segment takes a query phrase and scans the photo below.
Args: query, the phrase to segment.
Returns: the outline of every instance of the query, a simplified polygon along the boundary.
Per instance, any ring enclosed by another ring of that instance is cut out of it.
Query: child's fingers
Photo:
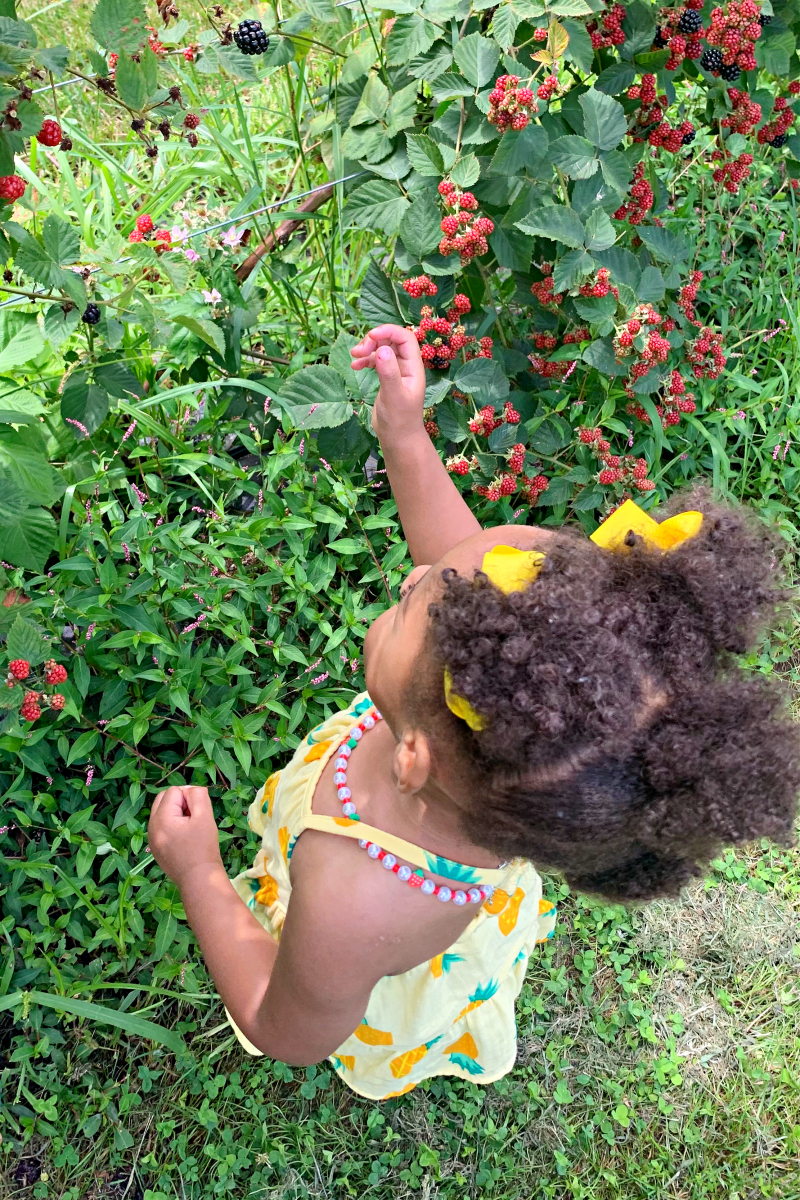
[[[390,324],[384,324],[369,331],[359,344],[351,349],[354,369],[362,369],[367,366],[375,367],[375,352],[379,346],[391,346],[401,364],[401,368],[414,365],[419,357],[418,345],[414,334],[409,330],[401,326]]]
[[[151,821],[157,816],[162,820],[187,815],[184,794],[185,788],[173,786],[162,791],[156,796],[151,813]]]
[[[209,815],[213,818],[213,810],[209,793],[207,788],[198,786],[187,786],[182,789],[189,814],[192,818]]]
[[[375,367],[380,380],[382,389],[390,395],[394,389],[399,389],[401,384],[401,373],[397,358],[392,347],[384,345],[379,347],[374,355]]]

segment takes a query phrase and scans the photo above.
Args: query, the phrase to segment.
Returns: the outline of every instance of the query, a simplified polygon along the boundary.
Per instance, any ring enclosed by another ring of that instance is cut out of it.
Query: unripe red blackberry
[[[67,671],[63,665],[57,663],[53,660],[49,660],[45,665],[45,682],[49,685],[57,685],[66,681],[68,677]]]
[[[601,430],[598,428],[580,427],[578,432],[580,441],[584,444],[591,444],[599,440],[601,436]]]
[[[654,490],[656,485],[654,481],[644,478],[634,480],[634,486],[641,492],[648,492]]]
[[[610,468],[605,468],[598,473],[597,480],[602,485],[608,485],[616,483],[618,480],[618,474],[617,470]]]
[[[64,708],[66,701],[66,697],[60,693],[55,693],[49,697],[49,704],[52,709],[59,711]]]
[[[531,480],[531,489],[540,492],[546,490],[549,486],[549,480],[544,475],[538,474]]]
[[[10,175],[6,176],[0,176],[0,198],[4,200],[14,201],[22,197],[25,191],[26,185],[23,179],[16,175]]]
[[[525,454],[525,446],[521,443],[513,445],[508,455],[509,469],[515,475],[521,472],[524,464]]]
[[[32,701],[26,699],[23,703],[20,710],[20,715],[24,720],[33,722],[41,716],[41,710],[38,704]]]
[[[504,417],[507,424],[511,425],[520,423],[520,414],[514,407],[511,401],[507,401],[504,406]]]
[[[638,458],[634,464],[632,472],[635,478],[642,479],[646,476],[648,469],[648,465],[647,460],[643,458]]]
[[[463,192],[459,198],[459,207],[463,210],[473,211],[477,209],[478,203],[472,192]]]
[[[189,130],[194,130],[200,126],[201,119],[196,113],[188,113],[184,118],[183,123],[184,127]]]
[[[54,147],[60,144],[62,136],[60,125],[55,120],[48,118],[43,121],[40,131],[35,135],[38,142],[43,145],[49,147]]]
[[[457,216],[453,215],[448,215],[443,218],[441,222],[441,229],[448,237],[452,237],[458,232],[459,226],[459,221]]]
[[[448,180],[442,180],[438,186],[438,193],[443,196],[448,196],[456,190],[455,184]]]
[[[9,662],[9,672],[15,679],[21,681],[27,678],[30,673],[30,664],[27,660],[21,659],[16,659]]]

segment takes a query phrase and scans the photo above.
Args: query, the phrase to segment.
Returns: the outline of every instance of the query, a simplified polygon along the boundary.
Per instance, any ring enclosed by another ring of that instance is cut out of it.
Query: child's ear
[[[393,766],[399,790],[403,793],[413,793],[419,791],[428,781],[431,768],[431,757],[430,746],[426,735],[418,729],[405,729],[401,735],[395,751]]]

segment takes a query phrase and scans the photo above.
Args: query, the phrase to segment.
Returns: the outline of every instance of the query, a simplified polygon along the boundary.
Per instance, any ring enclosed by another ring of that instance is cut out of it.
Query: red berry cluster
[[[736,158],[725,161],[713,171],[712,176],[715,182],[722,183],[725,190],[734,195],[738,193],[740,185],[749,177],[753,160],[753,154],[743,153]],[[713,161],[725,160],[725,152],[721,150],[715,150],[711,156]]]
[[[438,291],[437,287],[428,276],[423,274],[417,277],[407,279],[403,281],[402,286],[409,296],[416,299],[420,298],[424,295],[428,296],[432,296],[436,295]]]
[[[43,121],[40,131],[35,135],[38,142],[43,145],[49,147],[54,147],[60,145],[62,134],[61,128],[57,121],[48,118]]]
[[[679,126],[673,127],[664,118],[664,112],[668,106],[668,97],[664,94],[658,95],[656,89],[656,77],[652,74],[644,74],[640,85],[632,85],[627,92],[628,99],[640,99],[641,105],[636,116],[636,125],[631,132],[634,142],[641,142],[646,138],[651,146],[657,149],[662,147],[673,153],[678,152],[684,145],[688,145],[695,137],[694,127],[690,121],[683,121]]]
[[[550,361],[534,354],[529,354],[528,358],[533,371],[545,378],[552,378],[559,379],[567,373],[571,373],[575,366],[575,360]]]
[[[430,438],[434,439],[440,436],[440,430],[434,418],[435,414],[435,409],[431,407],[424,410],[423,416],[424,420],[424,427]]]
[[[520,414],[515,410],[511,401],[507,401],[504,406],[503,415],[497,416],[492,406],[488,405],[479,410],[469,422],[469,429],[473,434],[487,437],[497,428],[504,423],[511,425],[519,424]]]
[[[580,427],[578,431],[579,441],[590,448],[599,465],[603,464],[596,477],[597,482],[605,486],[621,483],[631,486],[642,492],[653,490],[655,484],[647,478],[648,464],[646,459],[628,455],[621,456],[611,453],[611,445],[602,435],[602,429],[595,427]]]
[[[678,370],[672,370],[669,382],[666,386],[666,392],[661,403],[655,404],[655,409],[664,426],[668,427],[676,425],[680,422],[681,414],[695,412],[697,408],[694,393],[686,392],[684,379]],[[632,403],[627,406],[627,412],[636,417],[644,423],[650,423],[650,415],[640,403]]]
[[[625,382],[625,393],[632,397],[634,393],[632,388],[633,382],[647,374],[653,365],[666,362],[671,348],[669,340],[654,328],[645,328],[649,326],[662,325],[665,332],[674,327],[674,322],[670,321],[668,330],[666,321],[653,309],[647,305],[640,305],[617,333],[613,342],[616,359],[620,361],[632,355],[636,354],[636,361],[632,363],[629,377]]]
[[[702,19],[696,15],[704,6],[703,0],[687,0],[686,5],[673,9],[662,9],[659,15],[659,23],[654,48],[668,47],[670,56],[665,65],[665,69],[672,71],[678,70],[684,59],[697,60],[702,56],[702,45],[701,40],[704,34]]]
[[[618,298],[618,289],[614,286],[609,284],[610,272],[608,268],[599,268],[596,274],[594,281],[590,280],[580,285],[579,290],[580,294],[585,297],[604,298],[610,291]]]
[[[494,230],[494,222],[488,217],[474,215],[478,207],[478,202],[471,192],[460,192],[452,182],[444,180],[439,184],[438,189],[446,206],[457,211],[442,218],[441,229],[444,235],[439,244],[439,252],[444,256],[459,252],[463,266],[474,257],[487,253],[489,248],[487,238]]]
[[[551,75],[546,78],[537,90],[537,94],[538,98],[544,101],[549,101],[553,96],[559,92],[560,88],[559,82],[557,76]]]
[[[756,141],[760,144],[768,144],[780,147],[785,143],[787,131],[795,121],[795,114],[792,109],[788,107],[788,100],[784,97],[777,97],[774,106],[775,119],[768,122],[758,132]]]
[[[686,353],[687,360],[692,364],[693,373],[698,380],[706,378],[713,380],[719,376],[726,364],[726,358],[722,350],[722,334],[714,332],[707,327],[702,327],[696,340],[687,344]]]
[[[135,227],[128,236],[129,242],[137,243],[146,240],[155,240],[154,248],[158,254],[171,247],[171,236],[169,231],[165,229],[154,229],[154,224],[152,218],[149,214],[140,214],[136,220]]]
[[[584,341],[590,340],[591,334],[588,327],[579,327],[564,334],[562,344],[578,344]]]
[[[465,350],[466,361],[476,357],[492,358],[493,339],[487,336],[478,340],[472,335],[467,335],[463,326],[459,322],[460,316],[468,312],[471,306],[468,297],[460,293],[454,297],[453,307],[447,311],[447,318],[435,316],[432,308],[426,305],[422,307],[420,324],[416,327],[410,327],[421,347],[421,356],[426,366],[432,369],[445,369],[461,350]],[[431,341],[427,341],[429,333],[434,335]]]
[[[654,194],[650,184],[644,176],[645,166],[641,161],[634,169],[633,183],[631,189],[631,200],[620,206],[613,214],[615,220],[627,220],[630,225],[637,225],[641,223],[654,204]]]
[[[700,324],[696,319],[694,304],[696,300],[700,284],[704,278],[703,271],[692,271],[690,275],[690,282],[681,287],[677,303],[685,318],[692,324]]]
[[[21,719],[35,721],[42,715],[41,703],[57,711],[63,709],[66,701],[65,697],[62,693],[47,694],[28,688],[24,694],[20,710]],[[31,671],[30,663],[22,658],[10,661],[6,684],[10,689],[29,678]],[[44,665],[44,684],[51,686],[61,684],[67,680],[67,670],[51,658]]]
[[[11,201],[15,201],[23,196],[25,191],[26,185],[23,179],[16,175],[11,175],[7,176],[0,176],[0,199]]]
[[[757,66],[753,45],[761,36],[762,28],[759,21],[762,6],[751,0],[730,0],[724,7],[715,7],[711,13],[711,24],[706,33],[706,39],[709,45],[720,49],[722,56],[722,68],[731,67],[735,64],[743,71],[755,71]],[[711,70],[713,75],[718,76],[721,71]]]
[[[622,23],[626,16],[627,10],[622,4],[613,3],[601,17],[599,22],[594,19],[586,23],[586,28],[590,35],[593,49],[599,49],[622,45],[627,38],[622,28]]]
[[[730,88],[727,93],[732,103],[732,111],[721,120],[721,126],[744,136],[750,135],[761,120],[762,112],[760,104],[752,101],[747,93],[735,88]]]
[[[528,86],[519,88],[519,77],[515,75],[502,75],[496,81],[493,89],[489,94],[489,110],[486,120],[503,132],[508,129],[519,131],[525,128],[529,122],[531,111],[536,112],[538,108],[532,91]]]
[[[543,263],[539,268],[544,277],[541,281],[534,282],[531,286],[531,292],[543,307],[557,308],[563,300],[565,293],[554,293],[553,288],[554,286],[552,276],[553,264]]]
[[[446,468],[448,472],[461,476],[468,474],[472,464],[464,455],[460,454],[446,459]]]

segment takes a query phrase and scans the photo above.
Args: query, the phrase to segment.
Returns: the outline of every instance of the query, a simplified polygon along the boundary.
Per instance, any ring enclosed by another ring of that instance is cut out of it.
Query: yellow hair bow
[[[666,552],[695,536],[701,528],[704,514],[696,511],[688,511],[658,523],[631,500],[626,500],[590,537],[596,545],[613,552],[625,552],[628,548],[625,541],[630,531],[642,538],[649,547]],[[543,552],[525,551],[499,544],[484,555],[481,570],[506,595],[524,588],[538,576],[545,558]],[[481,731],[486,728],[487,720],[473,708],[467,700],[453,691],[453,683],[450,671],[446,668],[444,674],[444,690],[447,707],[474,731]]]

